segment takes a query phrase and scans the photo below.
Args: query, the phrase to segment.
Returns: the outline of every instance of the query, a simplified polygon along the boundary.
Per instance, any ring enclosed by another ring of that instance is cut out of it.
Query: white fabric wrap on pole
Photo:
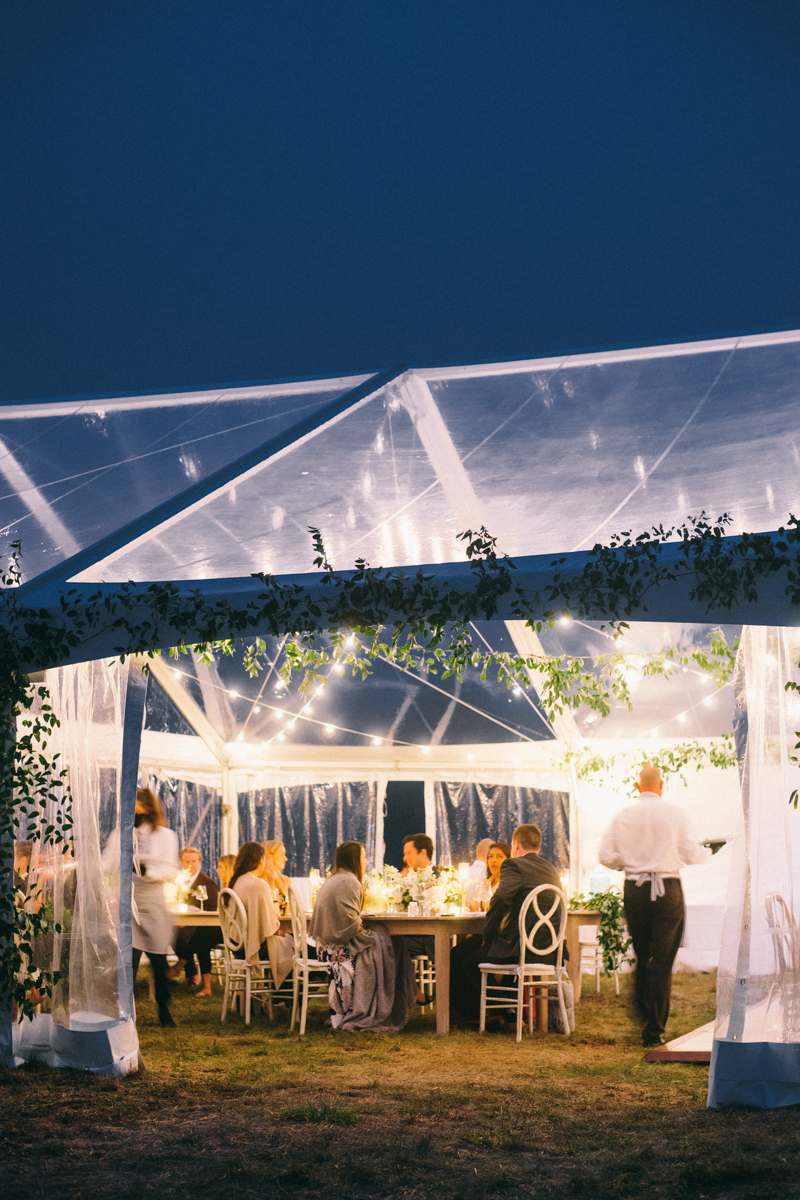
[[[130,973],[129,907],[122,889],[130,890],[130,871],[121,858],[121,826],[125,712],[130,674],[140,669],[130,657],[124,664],[99,660],[46,672],[53,710],[61,721],[48,746],[48,755],[59,752],[58,765],[67,767],[72,803],[74,856],[69,847],[44,847],[34,838],[31,868],[31,884],[42,889],[43,905],[62,930],[39,938],[34,950],[35,964],[62,973],[53,990],[52,1011],[14,1028],[16,1054],[21,1058],[37,1058],[51,1065],[120,1076],[138,1068],[138,1048]],[[49,802],[43,816],[46,823],[57,824],[57,809],[65,803],[62,795]],[[133,731],[133,754],[137,757],[144,702],[141,695],[137,726]],[[130,763],[134,784],[136,762]]]
[[[747,736],[736,737],[740,760],[741,810],[733,852],[717,985],[717,1015],[709,1083],[708,1106],[747,1105],[768,1108],[800,1102],[800,934],[796,905],[800,899],[800,813],[788,802],[793,789],[800,786],[800,771],[792,761],[800,720],[800,695],[785,685],[800,681],[800,630],[775,627],[744,627],[734,678],[737,729]]]

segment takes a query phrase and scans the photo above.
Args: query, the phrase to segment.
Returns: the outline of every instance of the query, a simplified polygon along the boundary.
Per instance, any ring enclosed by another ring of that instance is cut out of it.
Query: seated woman
[[[256,842],[247,842],[240,849],[236,857],[230,886],[240,899],[247,915],[247,934],[243,957],[252,964],[269,959],[276,988],[280,988],[292,970],[294,951],[293,938],[280,934],[280,925],[273,901],[271,888],[261,876],[265,854],[263,844]]]
[[[509,844],[496,842],[489,847],[487,854],[487,877],[493,894],[496,889],[500,878],[500,870],[503,862],[511,856],[511,848]]]
[[[323,883],[316,898],[309,933],[316,942],[318,958],[331,962],[332,972],[329,1000],[333,1013],[329,1023],[336,1029],[395,1032],[406,1026],[409,1008],[415,1003],[416,991],[413,966],[407,952],[380,927],[369,930],[362,926],[361,915],[364,899],[362,882],[367,863],[363,846],[358,842],[345,842],[337,847],[333,874]]]
[[[287,857],[283,841],[272,840],[265,843],[265,856],[262,871],[262,877],[268,884],[272,890],[274,900],[276,890],[279,894],[280,915],[288,915],[288,899],[289,881],[287,877],[281,873],[287,862]]]
[[[230,854],[219,857],[218,861],[217,872],[221,890],[230,886],[230,882],[233,872],[236,859],[235,855]]]

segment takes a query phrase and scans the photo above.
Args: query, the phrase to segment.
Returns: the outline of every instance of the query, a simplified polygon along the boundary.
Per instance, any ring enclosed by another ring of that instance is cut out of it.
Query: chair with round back
[[[302,982],[302,999],[300,1017],[300,1037],[305,1035],[308,1003],[310,997],[328,997],[331,968],[330,964],[308,956],[309,952],[305,912],[291,884],[288,895],[295,952],[293,962],[293,1008],[290,1028],[293,1029],[297,1020],[300,988]],[[318,976],[312,980],[312,975]]]
[[[257,964],[250,963],[243,957],[247,938],[247,914],[239,895],[229,887],[219,893],[218,915],[223,937],[225,976],[221,1022],[225,1021],[231,998],[243,999],[246,1024],[250,1025],[252,998],[266,999],[269,1016],[273,1017],[272,997],[275,991],[270,963],[261,961]]]
[[[478,964],[482,977],[479,1032],[484,1033],[487,1009],[508,1009],[516,1006],[517,1025],[516,1040],[521,1042],[525,1004],[525,992],[528,987],[528,1032],[533,1032],[533,995],[537,993],[537,1028],[547,1030],[547,1006],[550,984],[555,981],[564,1036],[571,1035],[562,982],[567,969],[563,965],[563,949],[567,919],[567,900],[562,890],[553,884],[543,884],[533,889],[524,900],[519,915],[520,958],[518,965],[485,963]],[[489,979],[493,975],[513,976],[516,982],[511,986]],[[536,946],[535,940],[540,930],[545,930],[548,941],[546,945]],[[556,960],[554,965],[528,960],[531,956],[541,959],[554,955]],[[528,916],[532,909],[533,920],[528,930]],[[545,893],[552,897],[551,904]]]

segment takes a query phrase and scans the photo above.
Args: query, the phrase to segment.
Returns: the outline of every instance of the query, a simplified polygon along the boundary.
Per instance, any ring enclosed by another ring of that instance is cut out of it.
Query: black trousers
[[[167,975],[167,955],[152,954],[148,952],[148,958],[152,966],[154,978],[156,1002],[160,1010],[169,1010],[169,989]],[[132,953],[133,980],[135,985],[137,972],[143,951],[134,948]]]
[[[672,969],[684,929],[685,911],[682,887],[679,879],[664,879],[665,894],[651,901],[649,883],[639,886],[627,880],[624,887],[624,905],[625,915],[637,960],[635,988],[637,1005],[646,1022],[643,1033],[645,1037],[661,1036],[665,1029],[670,1007]]]
[[[516,965],[519,961],[519,954],[509,957],[489,956],[480,936],[472,935],[459,942],[450,950],[450,1012],[452,1020],[474,1021],[479,1019],[482,978],[478,965],[482,962],[489,961]]]
[[[193,979],[196,975],[194,956],[197,955],[201,975],[207,975],[211,973],[211,963],[210,950],[223,941],[220,927],[183,927],[178,932],[175,947],[176,954],[186,962],[185,972],[187,980]]]

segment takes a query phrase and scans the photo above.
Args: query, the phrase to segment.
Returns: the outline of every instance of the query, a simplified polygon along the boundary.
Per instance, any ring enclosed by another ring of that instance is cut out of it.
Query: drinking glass
[[[195,890],[195,897],[200,902],[201,908],[208,898],[208,892],[205,885],[199,885]]]

